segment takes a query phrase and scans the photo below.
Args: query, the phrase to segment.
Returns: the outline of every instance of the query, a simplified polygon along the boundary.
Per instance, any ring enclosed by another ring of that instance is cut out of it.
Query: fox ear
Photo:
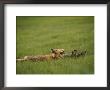
[[[54,49],[51,49],[52,53],[56,52],[54,50]]]
[[[50,49],[53,51],[53,48]]]

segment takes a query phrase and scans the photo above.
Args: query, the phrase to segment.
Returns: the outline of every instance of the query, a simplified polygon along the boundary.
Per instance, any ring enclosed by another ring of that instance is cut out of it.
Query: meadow
[[[27,55],[35,55],[48,54],[51,52],[51,48],[61,48],[65,49],[65,52],[69,52],[75,49],[87,50],[87,54],[83,57],[73,58],[69,57],[61,59],[56,60],[44,61],[33,62],[31,61],[17,62],[16,65],[16,74],[94,74],[94,17],[92,16],[47,16],[17,16],[16,19],[16,58],[20,58]]]

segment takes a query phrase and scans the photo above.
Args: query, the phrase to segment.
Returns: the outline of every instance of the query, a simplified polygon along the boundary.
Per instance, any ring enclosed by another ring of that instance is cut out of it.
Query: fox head
[[[52,53],[56,54],[60,54],[63,55],[64,53],[64,49],[51,49]]]

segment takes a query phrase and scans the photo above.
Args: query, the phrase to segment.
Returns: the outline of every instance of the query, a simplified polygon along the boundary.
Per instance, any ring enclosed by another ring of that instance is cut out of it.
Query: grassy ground
[[[87,50],[87,54],[85,57],[73,58],[66,58],[54,61],[33,62],[29,61],[19,62],[17,62],[16,67],[16,73],[19,74],[93,74],[94,72],[94,17],[90,16],[85,16],[58,17],[23,17],[20,16],[16,17],[16,32],[17,36],[16,38],[17,42],[16,51],[17,49],[16,55],[17,59],[18,57],[22,57],[26,55],[32,55],[47,54],[51,52],[50,48],[64,48],[66,52],[70,51],[74,49],[85,49]]]

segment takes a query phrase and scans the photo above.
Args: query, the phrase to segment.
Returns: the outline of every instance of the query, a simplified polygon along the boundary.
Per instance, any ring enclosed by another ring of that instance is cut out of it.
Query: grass
[[[47,54],[51,52],[50,48],[64,48],[66,52],[70,51],[74,49],[86,49],[88,53],[87,54],[85,57],[73,58],[66,58],[58,60],[38,62],[25,61],[23,62],[17,62],[16,67],[16,73],[19,74],[93,74],[94,72],[94,17],[92,16],[66,16],[62,17],[58,16],[54,17],[43,16],[31,16],[17,16],[16,19],[16,36],[17,34],[16,41],[17,41],[16,44],[17,44],[16,49],[16,57],[22,57],[26,55],[32,55]]]

